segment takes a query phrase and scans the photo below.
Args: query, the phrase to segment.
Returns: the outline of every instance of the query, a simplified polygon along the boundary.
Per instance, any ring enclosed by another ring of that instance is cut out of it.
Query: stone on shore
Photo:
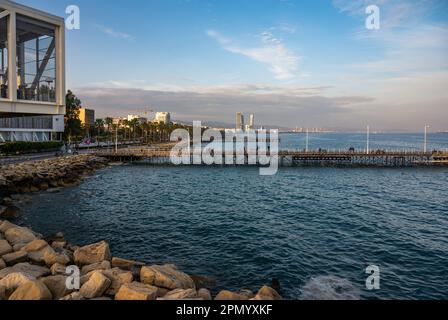
[[[111,256],[108,243],[102,240],[101,242],[85,246],[77,249],[74,253],[74,259],[76,264],[81,265],[88,265],[101,262],[105,260],[109,261],[111,260]]]
[[[1,258],[0,259],[0,270],[4,269],[5,267],[6,269],[6,264],[4,260]]]
[[[221,290],[215,298],[215,300],[249,300],[249,298],[245,295],[244,295],[226,290]]]
[[[1,257],[6,254],[13,252],[13,248],[12,247],[7,240],[0,240],[0,257]]]
[[[20,209],[18,207],[14,206],[10,206],[6,207],[0,206],[0,217],[8,219],[15,219],[19,217],[21,213]]]
[[[118,291],[122,285],[132,283],[133,279],[133,277],[132,272],[129,271],[125,271],[118,268],[113,268],[115,269],[104,270],[102,271],[103,275],[104,275],[111,280],[111,284],[107,291],[105,293],[106,295],[115,296]]]
[[[61,300],[72,300],[74,301],[85,300],[85,299],[81,294],[80,292],[76,291],[72,293],[68,295],[67,295],[60,299]]]
[[[0,301],[5,300],[6,300],[6,288],[5,288],[2,286],[0,286]]]
[[[157,296],[157,288],[153,286],[144,284],[137,282],[134,282],[122,285],[115,296],[115,300],[155,300]]]
[[[154,265],[152,266],[146,266],[142,267],[140,274],[140,278],[141,282],[147,284],[159,287],[173,290],[178,288],[182,289],[186,289],[195,288],[195,285],[193,281],[190,276],[178,270],[176,266],[172,265]]]
[[[16,289],[20,286],[30,281],[35,280],[35,278],[31,276],[24,274],[20,272],[13,272],[15,273],[11,273],[4,277],[0,280],[0,286],[4,287],[7,291],[12,291]]]
[[[23,274],[32,278],[39,278],[50,274],[50,270],[48,268],[27,263],[20,263],[13,266],[0,270],[0,279],[1,279],[12,273],[18,273],[16,272],[23,273]]]
[[[257,295],[251,300],[282,300],[282,298],[278,293],[277,291],[272,288],[267,286],[263,286],[258,292]]]
[[[41,281],[37,280],[33,280],[23,284],[17,288],[9,298],[9,300],[52,300],[52,295],[50,291]]]
[[[111,284],[111,280],[103,275],[101,271],[95,271],[90,277],[88,281],[83,284],[80,290],[81,295],[86,298],[89,299],[100,297],[104,294]]]
[[[11,245],[22,244],[26,244],[36,239],[36,237],[34,233],[29,229],[24,227],[16,227],[12,228],[9,228],[5,233],[5,237]]]
[[[183,300],[196,299],[201,298],[197,296],[199,295],[195,289],[176,289],[169,292],[164,296],[156,300]]]
[[[91,265],[86,265],[82,267],[81,272],[84,275],[90,273],[91,271],[98,270],[104,270],[111,269],[111,265],[109,261],[106,260],[101,262],[90,264]]]
[[[28,253],[25,251],[21,250],[21,251],[14,252],[7,254],[3,255],[2,258],[5,261],[6,265],[11,266],[20,263],[28,261]]]
[[[67,289],[66,283],[67,277],[68,276],[58,275],[54,275],[56,276],[52,276],[46,277],[41,279],[42,281],[47,287],[50,291],[53,297],[53,299],[58,300],[72,293],[74,291],[72,290]]]
[[[197,295],[198,297],[208,301],[208,300],[212,300],[212,296],[209,290],[204,288],[202,288],[198,290]]]
[[[136,267],[143,267],[145,264],[141,262],[130,260],[120,258],[116,257],[113,257],[112,260],[112,267],[115,268],[115,267],[126,270],[131,270]]]
[[[58,264],[60,263],[56,263],[52,265],[50,269],[52,275],[66,275],[66,265]]]
[[[6,221],[4,221],[0,223],[0,232],[3,233],[4,233],[11,228],[15,228],[19,226],[16,225],[11,223],[12,222]]]

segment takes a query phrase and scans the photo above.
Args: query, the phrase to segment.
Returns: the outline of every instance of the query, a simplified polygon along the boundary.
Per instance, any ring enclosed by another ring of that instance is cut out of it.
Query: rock
[[[7,197],[3,198],[3,199],[1,203],[2,205],[7,206],[13,205],[13,199],[10,197]]]
[[[7,219],[15,219],[19,217],[21,213],[20,209],[18,207],[14,206],[7,206],[9,207],[5,207],[2,212],[2,208],[0,208],[0,216]]]
[[[17,288],[9,298],[9,300],[52,300],[52,295],[50,291],[41,281],[37,280],[33,280],[23,284]]]
[[[160,300],[181,300],[196,299],[198,298],[198,294],[196,290],[194,289],[176,289],[167,293],[164,297],[160,298],[157,299]]]
[[[16,251],[18,252],[14,252],[7,254],[3,255],[2,258],[8,266],[14,265],[20,263],[28,261],[28,253],[25,251]]]
[[[54,241],[53,243],[52,241],[51,247],[54,249],[62,249],[68,244],[64,241]]]
[[[4,269],[5,267],[6,269],[6,264],[4,260],[1,258],[0,259],[0,270]]]
[[[61,300],[75,300],[73,301],[85,300],[85,299],[81,294],[80,292],[76,291],[60,299]]]
[[[52,275],[66,275],[66,266],[58,263],[56,263],[52,265],[50,269]]]
[[[115,267],[120,268],[126,270],[131,270],[135,267],[141,267],[145,265],[144,263],[131,260],[122,259],[122,258],[113,257],[112,260],[112,267],[115,268]]]
[[[57,263],[64,265],[65,265],[69,264],[72,259],[71,258],[66,252],[59,252],[61,253],[55,252],[50,246],[51,250],[48,250],[44,252],[43,259],[45,263],[47,266],[51,266]]]
[[[153,286],[144,284],[137,282],[134,282],[122,285],[115,296],[115,300],[155,300],[157,296],[157,288]]]
[[[216,284],[216,280],[213,278],[207,276],[195,275],[190,275],[195,284],[196,289],[197,288],[214,287]]]
[[[3,217],[3,213],[6,211],[7,207],[7,206],[0,205],[0,217]]]
[[[33,232],[29,229],[24,227],[15,227],[13,228],[9,228],[5,233],[5,237],[11,245],[22,244],[26,244],[36,239],[36,237]]]
[[[13,252],[13,248],[12,247],[7,240],[0,240],[0,257],[6,254]]]
[[[102,296],[104,297],[100,297],[91,299],[88,300],[95,301],[109,301],[113,300],[109,297]]]
[[[77,249],[74,253],[74,259],[76,264],[81,265],[89,265],[95,263],[101,262],[105,260],[110,261],[111,259],[109,245],[104,241],[101,242],[85,246]]]
[[[1,279],[12,273],[18,273],[16,272],[22,273],[27,276],[34,279],[42,277],[50,274],[50,270],[48,268],[35,265],[32,265],[28,263],[19,263],[11,267],[8,267],[2,270],[0,270],[0,279]]]
[[[0,301],[5,300],[6,300],[6,288],[2,286],[0,286]]]
[[[46,247],[48,244],[45,240],[39,239],[35,239],[24,246],[23,249],[28,252],[31,252],[38,251]]]
[[[95,271],[90,277],[88,281],[81,286],[80,292],[83,297],[90,299],[102,296],[109,287],[111,285],[111,281],[99,271]]]
[[[227,290],[221,290],[215,298],[215,300],[249,300],[247,296],[229,291]]]
[[[81,270],[82,275],[83,274],[87,274],[95,270],[102,270],[111,269],[111,263],[108,261],[103,261],[101,262],[95,263],[88,265],[83,266]]]
[[[23,284],[24,284],[32,280],[35,280],[35,278],[25,274],[18,272],[13,272],[15,273],[11,273],[4,277],[0,280],[0,286],[4,287],[7,291],[12,291],[16,289]]]
[[[156,265],[152,266],[146,266],[142,267],[140,274],[140,278],[141,282],[147,284],[152,285],[163,288],[172,289],[172,290],[180,288],[185,289],[195,288],[193,280],[186,274],[180,271],[173,265],[163,265],[161,266]]]
[[[157,289],[157,297],[159,298],[164,296],[170,291],[172,290],[164,288],[156,287]]]
[[[11,228],[17,228],[18,226],[13,224],[8,221],[3,221],[0,225],[0,232],[4,233]]]
[[[242,289],[237,293],[244,296],[245,296],[249,299],[251,299],[255,297],[254,293],[251,290],[247,289]]]
[[[204,288],[202,288],[198,290],[197,295],[198,297],[208,301],[208,300],[212,300],[212,298],[211,294],[209,290]]]
[[[111,269],[102,271],[103,275],[104,275],[111,280],[111,284],[105,294],[108,295],[112,296],[116,295],[116,294],[122,285],[131,283],[133,281],[133,277],[132,272],[128,271],[125,271],[118,268],[113,268],[115,269]]]
[[[251,300],[282,300],[282,298],[277,292],[277,291],[272,288],[267,286],[263,286],[258,292],[257,295]]]
[[[21,251],[25,246],[27,244],[21,243],[17,244],[13,246],[13,251],[18,252],[16,251]]]
[[[57,299],[58,300],[68,295],[74,291],[72,290],[68,290],[66,284],[67,276],[59,275],[54,275],[56,276],[52,276],[46,277],[41,279],[42,281],[47,287],[50,291],[53,297],[53,299]]]

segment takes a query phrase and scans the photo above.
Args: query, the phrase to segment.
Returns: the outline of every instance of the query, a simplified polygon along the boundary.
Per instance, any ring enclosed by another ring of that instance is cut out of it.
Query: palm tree
[[[97,135],[100,136],[101,132],[101,131],[104,127],[105,123],[103,119],[97,119],[94,124],[94,126],[97,130]]]

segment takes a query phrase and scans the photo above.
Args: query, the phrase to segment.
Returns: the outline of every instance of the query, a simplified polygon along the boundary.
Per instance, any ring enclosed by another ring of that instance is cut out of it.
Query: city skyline
[[[79,96],[87,107],[95,108],[99,117],[131,113],[148,106],[156,110],[172,112],[176,120],[233,123],[236,112],[255,113],[259,123],[294,128],[298,126],[358,130],[369,124],[378,130],[421,131],[424,125],[430,124],[433,131],[446,131],[448,93],[445,89],[448,83],[448,50],[447,2],[435,0],[403,1],[316,1],[270,0],[262,1],[137,1],[140,11],[124,12],[117,3],[78,1],[72,4],[67,1],[25,0],[20,2],[64,17],[67,5],[77,4],[81,11],[81,30],[67,31],[67,86]],[[365,9],[368,4],[377,4],[381,10],[381,30],[365,29]]]

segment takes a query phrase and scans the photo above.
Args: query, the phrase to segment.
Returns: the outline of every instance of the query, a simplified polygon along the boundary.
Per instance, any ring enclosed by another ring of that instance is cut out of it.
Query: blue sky
[[[448,1],[439,0],[332,0],[156,0],[112,1],[24,0],[20,2],[64,17],[67,5],[77,4],[81,11],[81,30],[67,31],[67,85],[78,94],[86,105],[96,109],[99,116],[135,113],[150,106],[153,110],[172,111],[177,120],[198,120],[233,123],[235,111],[254,112],[259,123],[293,127],[308,126],[358,130],[367,124],[379,130],[418,130],[429,122],[435,130],[448,129],[448,97],[445,89],[448,84]],[[381,11],[381,30],[365,29],[365,8],[372,3],[378,5]]]

